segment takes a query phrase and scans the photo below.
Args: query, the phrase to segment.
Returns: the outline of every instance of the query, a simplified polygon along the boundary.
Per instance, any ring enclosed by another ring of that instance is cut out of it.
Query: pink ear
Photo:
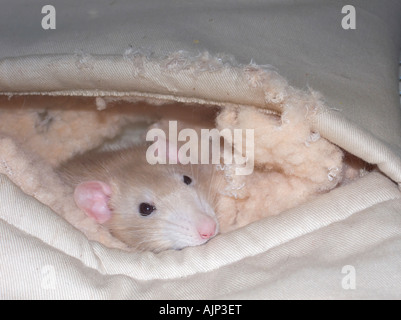
[[[167,163],[174,164],[180,163],[178,155],[178,146],[172,142],[170,142],[167,138],[166,143],[167,153],[167,157],[169,160],[169,162]]]
[[[82,210],[89,216],[95,219],[99,223],[105,223],[110,219],[112,214],[110,209],[108,205],[109,200],[112,193],[111,189],[109,185],[103,182],[99,181],[88,181],[80,184],[75,188],[74,195],[74,199],[78,207]]]
[[[178,146],[173,142],[169,140],[159,136],[158,138],[161,144],[162,144],[166,147],[161,148],[157,148],[158,156],[161,159],[166,159],[167,164],[176,164],[181,162],[179,162],[178,151]]]

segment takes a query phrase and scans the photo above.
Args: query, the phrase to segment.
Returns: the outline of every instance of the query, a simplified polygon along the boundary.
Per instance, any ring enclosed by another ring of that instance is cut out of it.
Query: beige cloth
[[[251,3],[203,2],[168,5],[162,1],[139,1],[131,8],[130,2],[114,3],[112,11],[90,0],[75,7],[69,3],[54,1],[57,12],[57,29],[45,31],[29,26],[42,17],[31,13],[40,11],[32,1],[23,1],[26,6],[19,6],[20,20],[8,13],[14,5],[4,6],[0,16],[10,31],[0,39],[0,89],[4,94],[33,93],[122,96],[130,95],[215,104],[235,104],[266,107],[266,100],[280,97],[266,97],[263,90],[241,78],[235,68],[219,68],[221,61],[207,64],[207,72],[195,75],[185,68],[179,56],[169,58],[174,67],[148,69],[147,60],[136,61],[131,45],[148,52],[153,49],[158,56],[181,49],[194,52],[199,49],[232,54],[242,63],[255,62],[272,64],[293,84],[302,88],[309,86],[322,93],[331,109],[315,116],[314,127],[323,136],[350,152],[379,167],[383,174],[374,173],[276,217],[264,220],[232,233],[217,237],[204,246],[157,254],[148,253],[134,254],[105,248],[97,243],[91,242],[47,207],[22,192],[5,176],[1,176],[0,209],[0,298],[311,298],[401,298],[401,213],[400,191],[392,181],[401,182],[400,130],[401,118],[397,93],[397,63],[400,41],[401,4],[397,1],[354,1],[357,14],[357,30],[341,29],[341,8],[348,2],[314,1],[255,1]],[[346,290],[348,275],[341,272],[346,265],[355,269],[355,289]]]
[[[170,251],[155,255],[151,253],[136,254],[107,249],[96,243],[89,243],[83,235],[46,207],[28,197],[6,179],[2,177],[1,225],[1,289],[0,294],[2,298],[93,298],[150,299],[282,298],[401,298],[399,289],[401,264],[400,254],[401,246],[401,203],[399,190],[381,174],[373,173],[354,184],[333,191],[308,204],[275,217],[253,224],[238,231],[215,238],[206,245],[177,251]],[[350,265],[355,268],[355,290],[346,290],[343,284],[346,274],[342,274],[343,268]]]

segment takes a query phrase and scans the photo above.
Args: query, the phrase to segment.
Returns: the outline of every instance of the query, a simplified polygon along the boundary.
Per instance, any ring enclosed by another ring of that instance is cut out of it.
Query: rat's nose
[[[215,235],[216,231],[216,222],[211,218],[206,216],[199,222],[197,229],[199,234],[202,239],[209,239]]]

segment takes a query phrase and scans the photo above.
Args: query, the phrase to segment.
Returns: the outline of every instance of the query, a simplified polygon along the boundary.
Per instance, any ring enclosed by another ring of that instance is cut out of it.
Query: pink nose
[[[202,239],[209,239],[215,235],[216,231],[216,224],[214,220],[212,218],[205,216],[199,223],[197,229],[199,234]]]

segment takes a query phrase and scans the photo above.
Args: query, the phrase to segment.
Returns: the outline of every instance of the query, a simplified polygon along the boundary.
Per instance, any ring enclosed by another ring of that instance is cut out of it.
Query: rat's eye
[[[184,174],[183,179],[184,183],[188,185],[190,185],[192,183],[192,179],[189,177],[185,175]]]
[[[156,207],[148,203],[141,203],[139,206],[139,211],[142,216],[147,216],[151,214],[152,212],[156,210]]]

